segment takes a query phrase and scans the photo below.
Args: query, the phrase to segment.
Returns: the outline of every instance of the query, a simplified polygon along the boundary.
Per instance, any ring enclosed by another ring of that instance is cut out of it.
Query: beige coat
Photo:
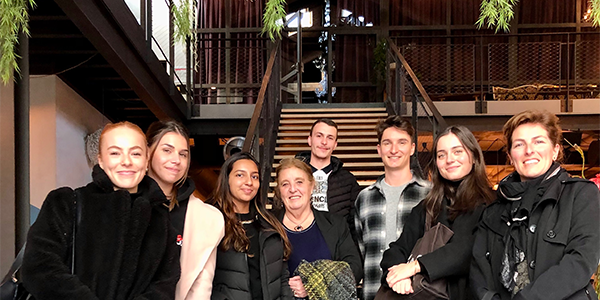
[[[217,247],[224,236],[224,219],[222,213],[214,207],[205,203],[191,194],[189,201],[185,219],[183,241],[180,260],[181,266],[181,276],[176,288],[176,300],[183,300],[210,299],[216,262]]]

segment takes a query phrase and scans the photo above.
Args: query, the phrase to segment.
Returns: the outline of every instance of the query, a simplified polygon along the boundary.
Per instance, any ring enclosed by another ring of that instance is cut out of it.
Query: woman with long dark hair
[[[180,271],[175,237],[171,227],[165,196],[155,181],[145,175],[148,163],[147,146],[144,134],[138,126],[127,122],[106,125],[100,135],[98,161],[93,170],[91,183],[74,191],[69,187],[60,188],[49,193],[35,222],[30,229],[21,271],[26,289],[37,299],[172,299],[175,295],[175,286],[179,278]]]
[[[468,285],[468,275],[475,229],[485,204],[491,202],[493,195],[486,175],[483,154],[476,139],[468,129],[462,126],[450,126],[437,137],[433,144],[433,155],[430,173],[433,184],[432,189],[425,199],[412,210],[398,240],[390,244],[390,248],[384,253],[381,265],[383,272],[382,284],[388,286],[398,294],[409,294],[414,292],[411,278],[419,272],[429,281],[445,278],[447,282],[449,299],[471,299],[471,294]],[[418,239],[424,235],[426,220],[431,220],[431,227],[439,222],[451,229],[454,233],[450,240],[440,248],[408,262],[409,256]]]
[[[189,135],[186,128],[181,124],[175,121],[158,121],[151,124],[146,133],[149,146],[149,162],[148,175],[156,181],[169,201],[170,218],[177,235],[177,243],[180,254],[181,276],[177,286],[175,300],[210,299],[216,261],[217,247],[224,235],[224,223],[222,214],[214,207],[205,203],[193,195],[195,188],[194,182],[187,176],[191,160],[190,155]]]
[[[217,183],[217,187],[212,196],[207,202],[213,205],[223,213],[225,220],[225,235],[219,247],[217,254],[217,262],[211,299],[218,300],[263,300],[292,299],[291,292],[288,282],[289,274],[286,261],[291,253],[291,249],[285,232],[278,220],[267,211],[259,192],[261,183],[258,163],[250,153],[243,152],[234,154],[223,164]]]
[[[560,164],[563,153],[562,134],[558,117],[547,111],[524,111],[509,119],[503,129],[509,159],[515,170],[499,183],[496,200],[483,213],[473,249],[473,263],[471,269],[471,286],[478,299],[598,299],[590,282],[590,278],[597,266],[600,254],[600,194],[597,188],[591,181],[579,178],[572,178]]]

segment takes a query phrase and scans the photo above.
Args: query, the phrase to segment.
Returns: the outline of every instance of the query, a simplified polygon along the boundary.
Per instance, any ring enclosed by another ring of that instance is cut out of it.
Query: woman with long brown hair
[[[286,261],[291,253],[291,248],[284,230],[278,220],[267,211],[259,192],[261,183],[258,163],[250,153],[243,152],[234,154],[223,164],[217,183],[217,187],[212,197],[206,202],[213,205],[223,213],[225,220],[225,235],[219,247],[217,255],[217,262],[211,299],[216,300],[265,300],[292,299],[291,292],[288,282],[289,274]]]
[[[177,236],[177,247],[180,253],[181,276],[177,286],[175,300],[210,300],[216,260],[217,247],[224,235],[224,223],[222,214],[214,207],[205,203],[193,195],[195,188],[194,182],[187,176],[191,160],[190,155],[189,135],[186,128],[181,124],[172,120],[153,122],[149,127],[146,134],[149,146],[149,161],[148,176],[156,181],[169,201],[170,219]]]
[[[412,210],[398,240],[390,244],[390,248],[384,253],[381,265],[383,272],[382,284],[388,286],[398,294],[410,294],[414,292],[411,277],[419,273],[431,282],[444,277],[447,282],[449,299],[471,299],[471,294],[468,285],[468,275],[474,238],[473,234],[485,204],[492,201],[493,195],[486,176],[483,154],[476,139],[468,129],[462,126],[450,126],[437,137],[433,144],[433,155],[430,173],[433,184],[432,189],[425,199]],[[426,220],[431,220],[431,227],[439,222],[451,229],[454,233],[448,243],[438,249],[409,262],[409,256],[418,239],[424,235]]]

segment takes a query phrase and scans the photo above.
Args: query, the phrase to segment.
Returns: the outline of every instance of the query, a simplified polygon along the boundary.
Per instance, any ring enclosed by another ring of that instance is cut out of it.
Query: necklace
[[[302,221],[298,223],[293,221],[292,220],[287,214],[285,216],[289,221],[290,222],[295,225],[293,228],[294,231],[301,231],[305,228],[302,225],[310,218],[312,214],[309,213]]]
[[[242,220],[239,222],[243,225],[251,224],[255,221],[252,219],[248,220]]]

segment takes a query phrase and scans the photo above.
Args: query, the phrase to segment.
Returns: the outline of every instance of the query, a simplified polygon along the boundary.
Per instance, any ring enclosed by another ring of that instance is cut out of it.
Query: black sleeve
[[[479,206],[474,211],[459,215],[454,221],[452,227],[454,234],[447,244],[432,252],[424,255],[418,259],[420,264],[424,266],[427,271],[427,275],[431,281],[450,276],[467,276],[469,272],[471,258],[474,239],[474,233],[483,210],[483,206]]]
[[[490,251],[488,248],[488,228],[480,221],[474,236],[474,241],[472,251],[472,256],[469,273],[470,286],[473,294],[476,299],[490,299],[499,300],[501,296],[496,292],[492,277],[492,268],[488,256]],[[484,210],[483,214],[485,218],[487,212]]]
[[[413,208],[407,218],[402,233],[397,241],[390,243],[389,249],[385,251],[380,265],[382,269],[382,276],[381,283],[387,286],[386,278],[388,273],[388,268],[401,263],[406,263],[408,258],[418,239],[419,239],[424,235],[425,213],[424,204],[422,200],[418,205]]]
[[[351,236],[350,231],[348,227],[344,222],[340,220],[340,223],[336,224],[337,227],[342,229],[338,229],[339,235],[340,237],[336,246],[336,257],[333,258],[333,260],[340,261],[344,261],[348,263],[353,272],[357,284],[362,279],[363,275],[363,271],[361,258],[359,253],[358,248],[355,242]]]
[[[181,271],[179,257],[179,249],[177,249],[175,229],[171,226],[169,220],[169,235],[166,249],[159,266],[148,288],[140,295],[135,298],[136,300],[151,299],[174,299],[177,283],[179,280]]]
[[[25,288],[37,299],[97,299],[96,295],[74,275],[71,274],[71,269],[67,262],[72,252],[72,229],[74,217],[74,206],[75,196],[73,190],[69,188],[61,188],[49,193],[43,204],[37,219],[29,231],[21,270]]]
[[[355,177],[351,175],[353,180],[352,184],[351,193],[351,204],[349,213],[347,217],[348,226],[352,240],[356,248],[359,249],[359,240],[358,233],[356,229],[354,220],[356,213],[355,203],[358,195],[360,193],[361,189]]]

